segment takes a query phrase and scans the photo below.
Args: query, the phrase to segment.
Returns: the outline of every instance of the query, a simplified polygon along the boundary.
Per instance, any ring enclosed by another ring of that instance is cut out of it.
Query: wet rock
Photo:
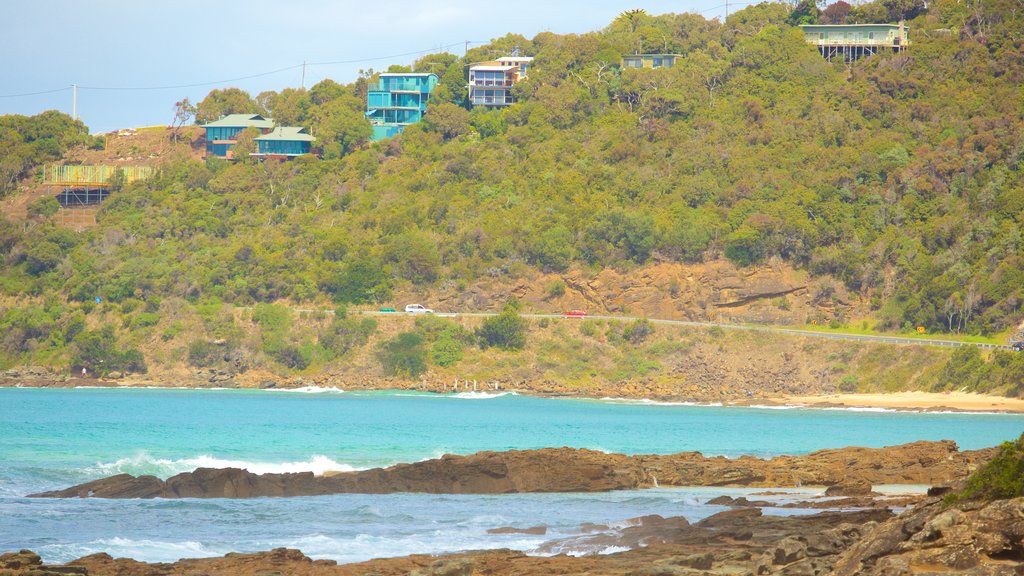
[[[42,561],[39,555],[30,550],[23,549],[18,552],[0,554],[0,568],[12,570],[32,567],[41,565]]]
[[[493,528],[486,531],[489,534],[516,534],[539,535],[543,535],[547,533],[547,527],[542,525],[525,528],[505,527]]]
[[[474,565],[472,561],[461,559],[453,560],[439,560],[424,568],[410,572],[410,576],[470,576],[473,572]]]
[[[825,492],[825,496],[862,496],[872,494],[872,483],[862,480],[847,480],[840,483],[828,487]]]
[[[851,448],[821,451],[802,456],[784,456],[766,460],[749,457],[730,459],[720,457],[708,458],[694,451],[670,455],[627,456],[582,449],[558,448],[478,453],[466,456],[446,455],[437,459],[385,468],[318,476],[309,473],[256,475],[240,469],[201,469],[169,478],[165,484],[156,478],[121,475],[61,490],[33,495],[45,497],[164,498],[189,497],[240,497],[409,492],[440,493],[591,492],[652,487],[655,476],[660,486],[717,486],[726,484],[792,486],[802,484],[839,484],[854,476],[864,482],[931,484],[964,476],[973,465],[992,451],[957,451],[956,444],[948,442],[921,442],[879,449]],[[735,499],[731,505],[764,506],[769,503]]]

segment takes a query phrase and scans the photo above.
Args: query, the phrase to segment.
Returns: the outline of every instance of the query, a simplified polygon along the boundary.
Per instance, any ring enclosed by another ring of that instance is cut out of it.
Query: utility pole
[[[469,40],[465,41],[464,56],[468,53],[468,49],[470,42]]]
[[[301,87],[304,91],[305,86],[304,85],[305,81],[306,67],[306,62],[304,59],[302,66]]]
[[[729,0],[726,0],[725,5],[725,20],[727,21],[729,13]],[[725,21],[723,21],[724,25]]]
[[[73,93],[73,115],[72,113],[73,120],[77,120],[77,84],[72,83]]]

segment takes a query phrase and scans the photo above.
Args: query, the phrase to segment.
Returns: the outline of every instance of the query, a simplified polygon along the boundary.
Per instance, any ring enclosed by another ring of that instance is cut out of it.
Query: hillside
[[[977,10],[946,0],[909,10],[912,47],[902,54],[884,53],[848,65],[825,61],[794,24],[826,17],[811,5],[757,4],[733,14],[724,24],[695,15],[624,13],[603,30],[580,35],[505,36],[464,55],[429,54],[413,66],[442,78],[425,120],[393,139],[370,145],[363,111],[367,77],[345,86],[326,79],[308,91],[290,89],[252,96],[236,89],[214,90],[196,109],[197,123],[231,112],[264,112],[284,124],[312,126],[322,158],[306,157],[290,162],[198,160],[194,136],[174,154],[141,148],[126,155],[157,163],[160,176],[119,189],[98,211],[96,228],[80,233],[61,229],[41,208],[0,222],[3,253],[0,365],[39,364],[64,367],[105,357],[132,370],[177,370],[186,364],[203,369],[199,350],[210,342],[226,342],[248,358],[247,368],[280,373],[328,374],[352,363],[347,355],[366,344],[362,369],[379,374],[385,342],[355,326],[255,341],[246,310],[275,302],[295,307],[392,306],[414,300],[458,310],[497,310],[511,296],[523,301],[526,311],[551,312],[577,307],[642,316],[787,324],[816,323],[882,330],[1007,336],[1021,323],[1024,292],[1021,228],[1024,215],[1023,18],[1010,0],[992,2]],[[4,137],[26,152],[2,174],[30,179],[32,162],[105,160],[100,146],[73,122],[41,117],[7,117]],[[513,48],[535,57],[529,78],[514,87],[518,103],[496,110],[464,108],[464,65]],[[950,386],[1011,392],[1020,358],[1003,353],[966,358],[957,379],[906,379],[901,386]],[[473,372],[466,364],[492,362],[492,377],[518,366],[513,354],[478,345],[474,335],[455,331],[467,352],[446,375]],[[637,51],[680,53],[684,58],[671,69],[620,69],[621,56]],[[856,7],[849,19],[888,22],[898,6],[879,1]],[[947,370],[944,351],[918,371]],[[879,384],[854,378],[846,385],[878,390]],[[561,384],[581,382],[578,374],[561,374]],[[341,332],[360,344],[337,345]],[[603,384],[617,380],[599,369]]]

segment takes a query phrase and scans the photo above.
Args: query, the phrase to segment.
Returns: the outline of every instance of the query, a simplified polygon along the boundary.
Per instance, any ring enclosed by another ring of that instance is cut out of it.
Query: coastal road
[[[1010,346],[1006,345],[925,338],[912,338],[897,336],[869,335],[837,332],[831,332],[764,326],[647,318],[653,324],[684,326],[706,329],[717,328],[728,330],[738,330],[773,333],[831,339],[901,345],[922,345],[955,347],[966,346],[973,346],[984,349],[996,349],[1011,350]],[[589,315],[584,317],[573,317],[566,320],[575,321],[600,320],[621,321],[634,321],[642,318],[634,316]],[[439,312],[435,315],[442,317],[485,317],[498,315],[492,312]],[[361,311],[352,310],[353,314],[388,316],[410,316],[403,312]],[[545,319],[563,319],[562,314],[521,314],[524,318]],[[324,310],[308,309],[293,309],[300,312],[321,312]]]

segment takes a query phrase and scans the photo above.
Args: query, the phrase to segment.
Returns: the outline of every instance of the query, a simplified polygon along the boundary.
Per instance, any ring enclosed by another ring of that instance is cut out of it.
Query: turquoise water
[[[645,514],[682,515],[694,520],[718,510],[701,503],[725,490],[678,489],[598,494],[477,496],[397,495],[351,495],[293,499],[149,501],[49,500],[23,498],[24,494],[61,487],[121,472],[168,476],[200,466],[239,466],[258,472],[358,469],[477,451],[569,446],[627,453],[669,453],[692,450],[723,456],[795,454],[848,445],[881,446],[926,439],[953,439],[964,449],[985,447],[1019,436],[1024,427],[1023,416],[999,414],[953,414],[706,407],[611,401],[585,401],[474,393],[450,396],[394,392],[374,393],[113,389],[0,389],[0,551],[31,547],[52,561],[63,561],[101,550],[153,562],[283,546],[299,547],[314,557],[353,561],[374,557],[499,546],[531,550],[550,538],[568,535],[582,522],[614,522]],[[486,535],[487,527],[549,525],[546,536]]]

